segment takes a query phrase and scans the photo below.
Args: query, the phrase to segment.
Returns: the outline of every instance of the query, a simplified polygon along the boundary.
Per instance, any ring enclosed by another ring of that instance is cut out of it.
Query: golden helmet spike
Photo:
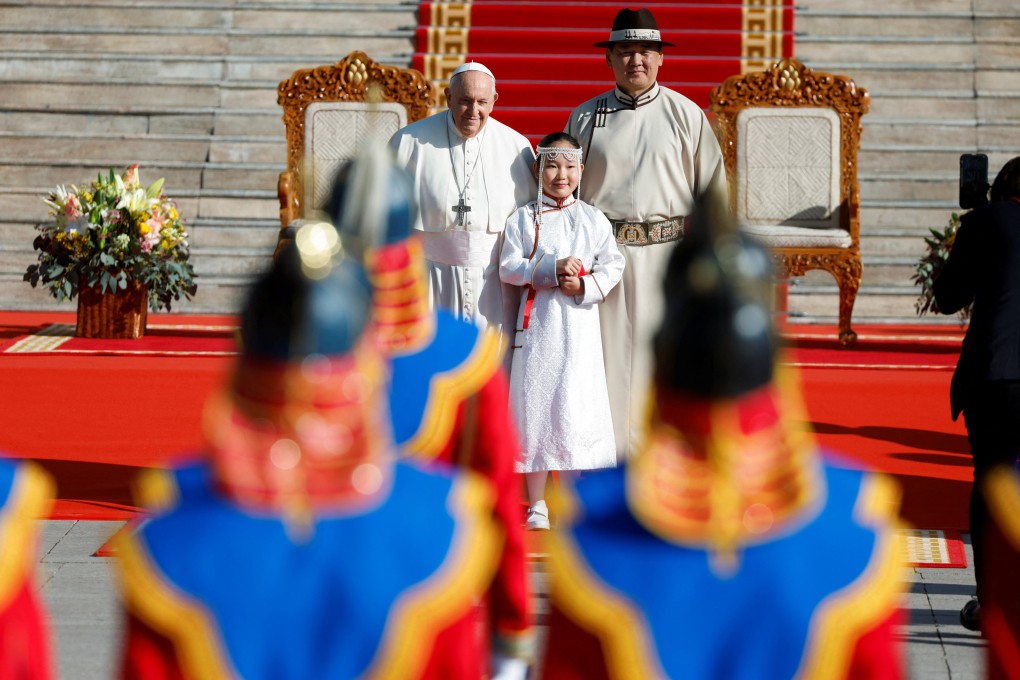
[[[307,277],[314,279],[321,279],[328,275],[332,268],[335,259],[343,257],[344,251],[342,241],[336,227],[326,222],[313,222],[304,225],[300,228],[295,236],[295,245],[299,254],[302,270]]]

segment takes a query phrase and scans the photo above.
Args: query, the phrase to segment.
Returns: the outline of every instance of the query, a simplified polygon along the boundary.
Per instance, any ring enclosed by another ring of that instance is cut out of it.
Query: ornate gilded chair
[[[857,163],[861,131],[861,116],[869,110],[869,94],[848,77],[813,71],[794,59],[783,59],[766,70],[730,77],[710,93],[710,106],[727,168],[731,204],[735,214],[746,230],[761,239],[773,254],[778,275],[801,276],[813,268],[830,271],[839,286],[839,340],[842,345],[854,344],[856,335],[851,326],[852,313],[863,270],[859,244],[860,208]]]
[[[278,103],[282,108],[287,140],[287,170],[280,174],[278,185],[281,227],[276,253],[292,239],[295,224],[323,207],[335,174],[344,163],[353,158],[364,141],[373,137],[385,143],[398,128],[428,115],[435,102],[432,86],[418,70],[378,64],[361,51],[353,51],[336,64],[298,70],[278,85]]]

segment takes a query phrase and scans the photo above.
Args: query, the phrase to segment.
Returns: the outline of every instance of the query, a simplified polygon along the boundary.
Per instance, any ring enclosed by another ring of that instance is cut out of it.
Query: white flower
[[[126,208],[132,215],[136,215],[145,212],[158,203],[158,197],[150,197],[147,193],[145,189],[139,188],[131,191],[125,192],[116,207],[120,209]]]
[[[89,229],[95,227],[88,221],[88,217],[83,215],[73,220],[69,220],[64,224],[63,229],[68,235],[77,234],[85,234]]]

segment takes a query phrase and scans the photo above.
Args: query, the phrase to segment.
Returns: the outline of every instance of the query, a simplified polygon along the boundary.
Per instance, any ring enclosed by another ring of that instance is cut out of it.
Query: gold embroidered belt
[[[639,222],[620,220],[611,220],[615,237],[618,244],[633,246],[640,246],[672,242],[681,239],[685,232],[685,216],[675,216],[664,220],[649,222]]]

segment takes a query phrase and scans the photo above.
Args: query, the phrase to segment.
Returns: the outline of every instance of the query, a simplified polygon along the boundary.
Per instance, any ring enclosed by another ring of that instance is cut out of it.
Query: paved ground
[[[59,677],[63,680],[106,680],[116,677],[120,624],[120,619],[110,558],[94,557],[95,553],[123,522],[45,521],[39,567],[39,581],[48,604],[58,657]],[[902,632],[907,645],[909,676],[912,680],[979,680],[983,678],[983,642],[977,634],[966,630],[959,625],[958,612],[973,592],[973,570],[969,569],[913,569],[908,575],[906,606],[909,611],[909,622]],[[972,559],[968,543],[968,563]]]

